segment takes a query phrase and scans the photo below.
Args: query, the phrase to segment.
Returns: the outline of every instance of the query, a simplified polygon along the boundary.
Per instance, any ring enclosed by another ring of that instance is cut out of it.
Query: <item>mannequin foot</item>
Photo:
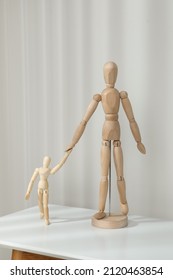
[[[40,212],[40,219],[43,219],[44,217],[44,213]]]
[[[129,210],[128,208],[128,204],[126,202],[125,204],[121,203],[120,204],[122,214],[127,215]]]
[[[93,216],[94,218],[99,220],[104,218],[106,216],[105,212],[100,211]]]
[[[45,220],[45,224],[48,225],[50,224],[50,221],[46,219]]]

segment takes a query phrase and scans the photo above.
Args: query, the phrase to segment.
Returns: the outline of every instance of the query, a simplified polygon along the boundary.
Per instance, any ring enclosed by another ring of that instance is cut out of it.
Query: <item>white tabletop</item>
[[[0,218],[0,246],[44,255],[67,259],[108,259],[112,260],[121,259],[173,259],[173,221],[149,218],[138,216],[129,216],[129,224],[127,228],[117,229],[105,229],[97,228],[91,225],[91,217],[95,212],[95,210],[54,205],[50,205],[49,209],[51,225],[46,226],[43,220],[39,220],[39,214],[38,207],[34,207],[5,216]]]

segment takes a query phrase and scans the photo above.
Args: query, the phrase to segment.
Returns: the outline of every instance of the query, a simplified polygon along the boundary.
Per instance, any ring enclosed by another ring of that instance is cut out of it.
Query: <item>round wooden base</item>
[[[111,229],[116,229],[126,227],[128,224],[128,219],[126,215],[122,215],[110,214],[112,215],[107,215],[102,219],[96,219],[93,215],[92,220],[92,225],[100,228]]]

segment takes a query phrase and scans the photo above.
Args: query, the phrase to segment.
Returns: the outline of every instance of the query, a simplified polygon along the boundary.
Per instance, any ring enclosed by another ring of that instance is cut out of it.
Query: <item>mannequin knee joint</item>
[[[124,177],[122,176],[118,176],[117,179],[117,181],[124,181]]]
[[[107,140],[103,140],[102,143],[103,146],[108,146],[109,148],[110,145],[110,141]]]
[[[121,141],[119,140],[114,140],[113,143],[114,147],[120,147],[121,145]]]

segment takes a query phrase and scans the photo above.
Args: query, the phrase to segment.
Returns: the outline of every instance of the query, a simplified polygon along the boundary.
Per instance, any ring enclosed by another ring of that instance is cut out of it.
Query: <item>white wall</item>
[[[52,167],[56,164],[64,154],[64,150],[70,141],[75,128],[80,121],[93,95],[103,90],[104,84],[102,70],[103,64],[109,60],[115,61],[119,67],[119,74],[116,86],[119,90],[127,90],[132,103],[136,119],[140,127],[143,141],[147,149],[147,156],[140,155],[133,139],[123,110],[119,111],[122,131],[122,144],[124,152],[125,173],[130,210],[130,214],[137,214],[173,218],[173,187],[172,171],[173,135],[171,121],[173,117],[172,77],[173,71],[173,19],[172,15],[173,5],[172,0],[73,0],[0,0],[0,134],[0,216],[37,204],[36,185],[29,202],[24,201],[24,197],[29,180],[35,167],[40,166],[44,155],[48,153],[52,158]],[[101,130],[104,116],[100,105],[89,123],[85,133],[80,141],[73,151],[65,166],[54,177],[50,178],[50,203],[92,208],[97,209],[100,171],[100,157]],[[118,210],[118,201],[113,177],[112,196],[112,210]]]

